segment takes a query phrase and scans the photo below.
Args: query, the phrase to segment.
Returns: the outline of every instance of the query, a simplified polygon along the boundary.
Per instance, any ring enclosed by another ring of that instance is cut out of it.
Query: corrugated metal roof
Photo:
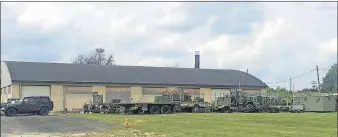
[[[249,86],[250,87],[267,87],[267,85],[260,80],[253,76],[244,72],[236,70],[206,69],[184,68],[154,67],[134,66],[122,66],[118,65],[114,66],[98,65],[76,64],[54,63],[34,62],[4,61],[7,65],[13,82],[27,81],[44,82],[67,82],[100,83],[117,83],[140,84],[155,84],[178,85],[176,84],[185,85],[198,85],[221,86],[235,86],[239,85],[239,79],[241,87]]]

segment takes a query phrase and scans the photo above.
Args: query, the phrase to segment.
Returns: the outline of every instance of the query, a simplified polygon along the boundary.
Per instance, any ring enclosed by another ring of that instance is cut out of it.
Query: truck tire
[[[17,114],[17,110],[14,108],[9,108],[5,111],[5,115],[11,117],[18,115]]]
[[[174,113],[179,112],[183,111],[182,110],[182,108],[180,106],[176,105],[175,105],[173,109],[173,111]]]
[[[161,113],[163,114],[167,114],[172,112],[170,111],[171,109],[168,105],[165,105],[161,106]]]
[[[211,107],[206,107],[205,109],[205,113],[210,113],[211,111]]]
[[[232,113],[233,112],[231,108],[227,108],[227,113]]]
[[[48,115],[49,111],[47,107],[44,107],[40,108],[40,109],[38,113],[39,115],[44,116]]]
[[[253,108],[254,107],[253,104],[249,103],[245,106],[248,108]]]
[[[194,106],[192,109],[193,114],[194,113],[198,113],[200,110],[199,106]]]
[[[222,113],[225,113],[226,112],[226,108],[224,107],[220,109],[221,114]]]
[[[151,106],[149,111],[150,111],[151,114],[159,114],[160,112],[160,107],[156,106]]]

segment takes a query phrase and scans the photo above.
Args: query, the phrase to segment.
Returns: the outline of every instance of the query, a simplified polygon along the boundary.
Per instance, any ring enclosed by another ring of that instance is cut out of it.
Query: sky
[[[326,74],[326,70],[337,61],[337,4],[327,2],[295,3],[262,3],[254,2],[250,3],[212,2],[195,3],[191,2],[181,3],[168,2],[148,3],[32,3],[19,3],[1,3],[1,60],[51,62],[70,63],[80,54],[88,54],[96,48],[101,47],[113,54],[117,65],[164,66],[176,66],[186,68],[194,68],[194,51],[200,51],[201,61],[201,68],[216,69],[234,69],[242,71],[247,71],[272,87],[281,86],[289,89],[289,81],[270,84],[272,82],[284,80],[303,74],[319,66],[321,79]],[[311,88],[311,81],[317,80],[317,75],[314,71],[306,75],[291,81],[295,89]]]

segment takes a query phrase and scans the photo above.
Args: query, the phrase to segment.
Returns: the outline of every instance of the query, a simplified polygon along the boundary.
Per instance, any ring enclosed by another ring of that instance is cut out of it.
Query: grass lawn
[[[198,114],[186,113],[180,114],[158,115],[131,115],[109,114],[69,114],[73,116],[83,117],[93,119],[102,120],[106,122],[117,122],[121,123],[121,127],[99,133],[90,133],[84,136],[89,137],[98,137],[111,136],[122,137],[135,136],[139,136],[150,137],[154,136],[179,137],[337,137],[337,113],[200,113]],[[123,125],[125,118],[128,118],[129,125],[128,129],[124,128]]]

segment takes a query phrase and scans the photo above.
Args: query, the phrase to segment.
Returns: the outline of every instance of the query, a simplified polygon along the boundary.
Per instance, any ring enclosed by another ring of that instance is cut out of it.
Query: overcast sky
[[[321,68],[327,68],[337,61],[337,3],[329,3],[246,3],[163,3],[1,3],[1,60],[39,61],[48,62],[70,62],[79,54],[86,54],[99,46],[114,54],[117,64],[124,65],[163,66],[179,64],[179,67],[194,67],[194,50],[201,50],[201,68],[228,69],[236,69],[244,71],[249,68],[249,73],[266,82],[270,82],[282,80],[299,75],[313,69],[317,64]],[[293,80],[296,89],[311,87],[311,81],[316,80],[316,73],[313,72],[306,76]],[[289,82],[268,85],[273,87],[282,86],[289,88]],[[320,77],[324,76],[326,71],[320,69]]]

